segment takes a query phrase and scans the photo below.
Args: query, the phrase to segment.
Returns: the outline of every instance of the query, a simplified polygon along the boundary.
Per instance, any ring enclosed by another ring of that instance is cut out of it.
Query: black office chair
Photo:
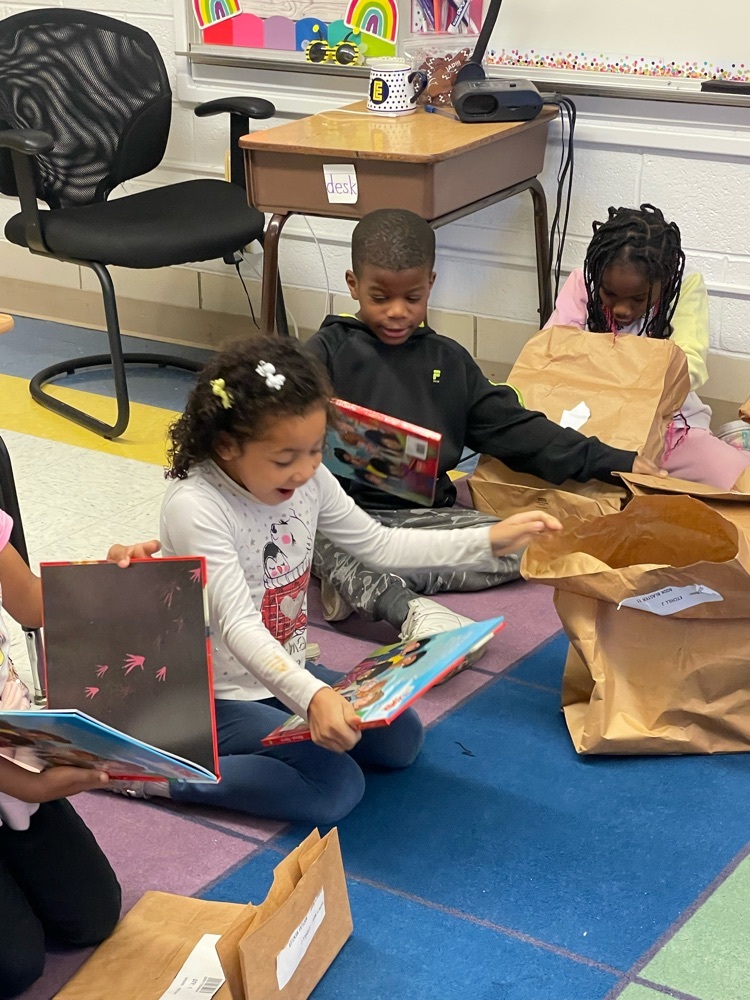
[[[13,526],[9,541],[28,565],[29,559],[11,461],[5,442],[0,437],[0,508],[12,518]],[[42,680],[44,653],[41,629],[26,626],[19,622],[24,632],[33,681],[35,703],[42,706],[46,700]]]
[[[198,116],[230,113],[231,182],[203,179],[164,186],[108,201],[109,194],[121,183],[153,170],[163,159],[170,126],[172,94],[163,60],[153,39],[147,32],[115,19],[85,11],[55,8],[30,10],[0,20],[0,192],[20,198],[21,211],[6,223],[6,239],[35,253],[92,268],[102,287],[110,353],[80,358],[47,367],[32,378],[29,392],[38,403],[108,438],[120,437],[129,423],[129,407],[125,363],[168,365],[191,371],[201,369],[196,362],[170,355],[142,353],[123,354],[114,288],[107,267],[154,268],[220,258],[233,264],[242,248],[256,240],[263,244],[264,216],[247,203],[239,137],[249,131],[249,119],[267,119],[275,113],[274,105],[260,98],[238,97],[211,101],[194,109]],[[116,421],[110,425],[46,393],[45,384],[62,375],[102,365],[112,365],[117,407]],[[288,332],[283,303],[276,314],[280,332]],[[49,210],[39,210],[37,200],[47,203]]]

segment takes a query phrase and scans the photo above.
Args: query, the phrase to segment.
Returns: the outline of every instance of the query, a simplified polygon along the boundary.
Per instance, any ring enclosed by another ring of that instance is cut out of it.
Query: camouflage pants
[[[502,557],[502,569],[495,573],[443,570],[439,571],[413,571],[397,575],[370,569],[318,532],[315,542],[312,573],[318,578],[330,582],[357,614],[368,620],[386,620],[399,631],[407,616],[409,602],[421,595],[430,595],[442,592],[466,592],[484,590],[519,578],[520,556],[514,555]],[[499,519],[463,507],[433,509],[369,511],[372,517],[388,527],[447,529],[493,524]]]

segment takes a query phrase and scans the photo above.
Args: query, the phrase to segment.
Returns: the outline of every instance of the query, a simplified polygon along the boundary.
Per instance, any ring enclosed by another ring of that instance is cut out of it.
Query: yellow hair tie
[[[231,392],[226,389],[226,384],[223,378],[211,380],[210,384],[212,392],[215,396],[219,398],[224,409],[230,409],[233,404],[233,398]]]

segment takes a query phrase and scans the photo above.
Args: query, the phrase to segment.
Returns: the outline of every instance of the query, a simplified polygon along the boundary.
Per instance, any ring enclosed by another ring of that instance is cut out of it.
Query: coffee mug
[[[397,58],[379,58],[369,61],[370,74],[369,91],[367,106],[369,111],[391,115],[404,115],[413,113],[416,109],[417,98],[424,89],[427,83],[426,75],[420,71],[412,70],[409,60]]]

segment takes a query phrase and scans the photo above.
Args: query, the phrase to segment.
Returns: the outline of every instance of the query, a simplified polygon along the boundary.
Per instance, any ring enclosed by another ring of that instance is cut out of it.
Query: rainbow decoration
[[[398,10],[396,0],[351,0],[344,18],[345,23],[355,31],[367,34],[395,43],[397,38],[398,20]]]
[[[240,0],[193,0],[193,9],[200,29],[204,30],[235,16],[241,14]]]

